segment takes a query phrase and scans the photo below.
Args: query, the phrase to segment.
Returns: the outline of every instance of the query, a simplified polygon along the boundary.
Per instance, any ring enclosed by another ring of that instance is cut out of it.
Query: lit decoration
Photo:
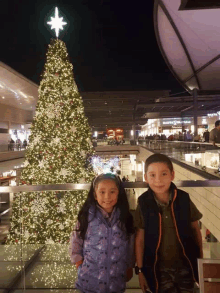
[[[29,276],[28,281],[30,288],[37,288],[54,289],[52,291],[55,293],[61,292],[59,288],[70,288],[64,291],[68,293],[73,292],[79,292],[72,289],[75,287],[75,283],[77,276],[77,271],[76,267],[71,264],[69,258],[68,250],[69,246],[68,244],[54,244],[52,240],[50,240],[51,244],[42,245],[30,244],[21,246],[17,245],[10,245],[2,246],[2,252],[4,256],[4,261],[8,263],[6,267],[7,271],[11,273],[16,274],[24,268],[25,263],[21,261],[21,254],[24,261],[28,261],[33,257],[37,250],[40,250],[39,261],[32,269]]]
[[[91,143],[91,133],[87,118],[85,117],[83,103],[74,80],[73,73],[73,66],[69,62],[67,50],[65,44],[60,39],[54,39],[50,44],[48,50],[44,73],[43,73],[38,92],[39,96],[36,112],[33,123],[31,127],[31,133],[26,153],[24,168],[21,175],[21,184],[31,185],[35,185],[71,183],[90,183],[94,175],[92,166],[90,161],[94,152]],[[51,244],[58,243],[63,244],[68,243],[71,232],[75,224],[78,213],[87,195],[87,191],[75,190],[77,191],[55,192],[48,191],[40,192],[19,193],[14,195],[11,220],[11,228],[6,241],[7,244]],[[59,79],[55,78],[55,73],[59,73]],[[67,87],[68,93],[62,90]],[[56,115],[47,115],[52,112]]]
[[[92,163],[94,171],[97,175],[104,173],[111,173],[116,174],[119,169],[120,171],[119,162],[120,161],[119,157],[110,158],[108,159],[102,158],[98,156],[94,156],[93,158],[92,156]]]
[[[56,34],[57,39],[59,35],[59,30],[63,30],[63,26],[67,24],[67,23],[63,21],[63,17],[59,17],[59,12],[57,6],[55,9],[55,17],[51,17],[51,21],[46,23],[50,25],[51,25],[51,29],[54,29]],[[56,75],[57,77],[57,73],[55,73]]]

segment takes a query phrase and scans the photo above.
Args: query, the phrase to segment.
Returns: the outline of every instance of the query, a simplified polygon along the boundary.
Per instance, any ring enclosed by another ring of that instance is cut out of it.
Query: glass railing
[[[11,143],[7,144],[4,144],[0,145],[0,152],[16,151],[20,151],[25,150],[27,146],[23,144]]]
[[[12,208],[9,212],[11,219],[4,220],[5,229],[11,228],[10,234],[5,234],[7,238],[0,246],[0,292],[32,292],[28,290],[34,290],[34,292],[78,292],[75,288],[75,281],[77,277],[77,269],[71,264],[68,250],[69,245],[65,230],[66,228],[61,222],[52,220],[53,212],[50,208],[50,204],[59,209],[61,214],[68,213],[77,212],[79,208],[77,205],[76,197],[80,202],[83,198],[79,196],[79,192],[88,190],[91,184],[68,184],[50,185],[37,185],[35,186],[27,185],[11,187],[0,187],[0,193],[10,193]],[[184,190],[190,194],[192,200],[203,215],[204,223],[202,227],[204,258],[220,258],[220,245],[218,241],[220,238],[220,202],[219,198],[220,190],[220,180],[203,180],[199,181],[193,180],[188,181],[175,181],[177,187]],[[137,197],[145,191],[149,188],[145,182],[125,182],[124,185],[127,193],[130,206],[133,214],[137,204]],[[127,284],[127,288],[132,292],[138,292],[139,285],[137,277],[135,275]],[[72,230],[74,221],[77,218],[73,217],[65,223]],[[56,233],[63,236],[54,241],[48,237],[49,234],[56,238],[53,233]],[[46,242],[40,240],[39,234],[42,233],[42,238],[45,231],[48,231],[44,235],[50,240]],[[207,238],[207,229],[211,232],[212,238]],[[0,224],[0,235],[2,232],[2,224]],[[50,210],[50,214],[44,213],[48,209]],[[32,213],[31,217],[27,214],[31,211]],[[47,229],[41,229],[44,224]],[[72,204],[65,205],[65,201]],[[62,237],[67,240],[62,241]]]
[[[220,176],[220,168],[219,170],[220,162],[220,145],[214,146],[209,143],[192,142],[176,141],[171,141],[149,140],[139,140],[139,144],[154,152],[158,153],[162,153],[180,162],[182,162],[199,170],[212,175],[218,177]]]
[[[98,146],[102,146],[106,145],[110,146],[119,145],[130,145],[131,143],[130,144],[130,139],[125,138],[124,140],[107,139],[93,139],[92,142],[94,147]]]
[[[219,148],[217,146],[213,146],[213,144],[205,142],[197,142],[191,141],[193,142],[187,141],[170,141],[166,140],[146,139],[138,139],[138,143],[144,145],[145,145],[150,148],[157,150],[158,149],[164,149],[175,148],[176,150],[195,151],[201,151],[217,149]]]

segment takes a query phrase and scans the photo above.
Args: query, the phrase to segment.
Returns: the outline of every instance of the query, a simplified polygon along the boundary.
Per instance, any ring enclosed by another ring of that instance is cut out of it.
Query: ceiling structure
[[[220,90],[220,54],[219,50],[220,46],[220,4],[215,1],[170,0],[155,0],[154,11],[154,24],[157,41],[162,54],[169,68],[181,85],[189,92],[195,88],[202,90]],[[187,9],[187,4],[190,10],[180,10],[181,7]],[[203,9],[206,8],[213,8],[218,7],[214,9]]]
[[[169,91],[114,91],[116,92],[110,91],[112,92],[81,92],[85,109],[86,116],[88,117],[89,123],[91,127],[96,130],[103,130],[106,128],[115,128],[119,127],[125,130],[131,130],[133,125],[139,126],[147,123],[148,118],[144,116],[146,112],[145,108],[141,107],[137,107],[139,103],[154,103],[155,99],[169,95]]]
[[[183,96],[169,96],[170,91],[108,91],[104,92],[80,92],[82,97],[85,110],[85,114],[88,118],[89,124],[93,131],[102,131],[108,128],[122,128],[130,131],[135,124],[136,129],[147,123],[148,119],[183,117],[193,117],[194,113],[194,101],[193,96],[187,93]],[[0,63],[0,105],[4,104],[25,110],[34,111],[38,98],[38,86],[3,63]],[[209,113],[215,113],[220,111],[220,91],[198,91],[197,116],[205,116]]]
[[[148,119],[183,117],[194,117],[194,99],[192,95],[178,96],[169,96],[169,93],[164,92],[159,95],[159,92],[145,92],[86,92],[81,92],[84,104],[86,116],[87,116],[91,127],[95,130],[102,130],[106,128],[117,127],[121,127],[126,130],[132,129],[132,125],[144,125]],[[205,116],[208,114],[220,112],[220,91],[198,91],[197,102],[197,116]]]
[[[0,104],[5,104],[17,108],[30,111],[34,110],[36,103],[38,95],[38,85],[28,79],[5,64],[0,61]]]

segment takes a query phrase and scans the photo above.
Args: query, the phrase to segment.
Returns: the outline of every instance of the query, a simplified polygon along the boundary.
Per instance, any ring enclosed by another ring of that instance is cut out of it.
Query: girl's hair
[[[109,173],[107,174],[102,174],[93,179],[87,198],[80,211],[78,215],[79,228],[80,229],[76,230],[80,232],[80,236],[83,240],[85,239],[85,235],[88,227],[88,220],[89,210],[91,206],[95,206],[95,214],[97,210],[97,202],[94,196],[96,187],[97,187],[100,182],[104,180],[111,180],[115,182],[117,187],[119,191],[118,198],[117,202],[115,206],[119,208],[120,212],[120,216],[119,219],[121,223],[121,226],[122,230],[125,230],[127,235],[131,234],[134,232],[133,223],[133,218],[130,212],[129,211],[129,204],[128,202],[126,193],[121,181],[119,177],[113,174]]]
[[[145,173],[146,175],[149,166],[154,163],[162,163],[166,164],[170,171],[173,172],[174,170],[173,165],[170,159],[166,155],[162,154],[154,154],[150,156],[146,159],[145,164]]]

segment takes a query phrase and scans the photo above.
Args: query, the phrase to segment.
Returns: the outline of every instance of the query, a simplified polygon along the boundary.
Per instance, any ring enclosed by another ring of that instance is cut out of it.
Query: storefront
[[[220,110],[219,112],[207,114],[206,121],[207,119],[208,129],[210,132],[215,126],[215,122],[218,120],[220,120]]]
[[[183,118],[185,119],[177,118],[164,118],[160,119],[149,119],[147,124],[142,127],[142,132],[144,136],[148,135],[161,134],[165,135],[167,137],[176,133],[182,132],[184,128],[184,130],[190,130],[191,125],[192,123],[192,119],[190,118]]]
[[[28,141],[29,136],[31,132],[30,130],[31,124],[23,124],[25,125],[19,124],[11,124],[10,131],[9,129],[10,138],[14,140],[15,143],[18,139],[19,140],[23,143],[24,140],[26,140]]]
[[[159,132],[158,128],[160,127],[160,120],[158,119],[149,119],[147,124],[143,125],[140,134],[140,136],[146,137],[144,136],[149,135],[153,135]]]
[[[124,136],[123,129],[119,128],[113,128],[111,129],[107,129],[106,133],[107,132],[108,139],[115,139],[119,141],[123,140],[124,138]]]
[[[209,150],[202,153],[195,153],[185,154],[185,161],[188,162],[195,164],[197,166],[199,166],[211,169],[217,170],[219,166],[219,154],[217,150]]]
[[[193,118],[189,117],[187,117],[182,119],[180,118],[171,118],[153,119],[149,119],[147,124],[145,124],[142,128],[141,135],[145,137],[147,135],[162,134],[166,136],[167,138],[171,135],[174,135],[179,133],[180,132],[182,133],[184,130],[189,131],[190,129],[193,134],[194,132],[194,125]],[[216,120],[220,119],[220,118],[217,114],[210,114],[210,116],[208,116],[198,117],[198,134],[202,137],[204,132],[208,129],[209,131],[214,128],[214,124]]]

